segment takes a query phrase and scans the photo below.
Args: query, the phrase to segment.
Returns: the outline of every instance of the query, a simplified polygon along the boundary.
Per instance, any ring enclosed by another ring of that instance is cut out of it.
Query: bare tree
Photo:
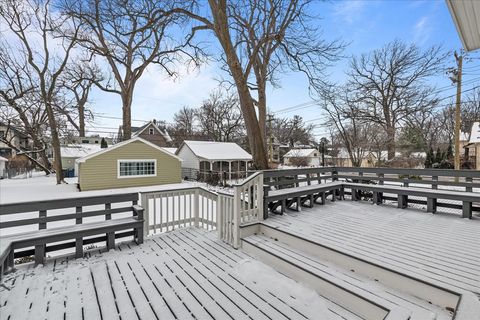
[[[175,39],[171,30],[180,23],[177,15],[171,13],[170,7],[177,2],[175,1],[139,0],[63,0],[62,8],[75,21],[82,24],[82,32],[79,41],[80,45],[86,48],[96,55],[105,59],[113,76],[113,81],[102,82],[96,81],[96,85],[104,91],[120,95],[122,102],[123,124],[123,139],[129,139],[131,135],[131,108],[135,86],[150,64],[159,65],[169,76],[174,76],[176,64],[180,59],[185,58],[197,63],[199,59],[200,50],[196,47],[190,46],[191,37],[179,43]]]
[[[239,1],[209,0],[209,16],[202,16],[193,12],[180,9],[174,11],[183,13],[199,22],[195,30],[208,29],[213,31],[222,48],[221,60],[224,64],[224,68],[231,76],[231,83],[236,87],[254,161],[257,168],[268,168],[268,161],[265,135],[266,129],[267,83],[278,86],[280,75],[287,70],[300,71],[307,76],[311,88],[317,90],[323,85],[324,71],[328,62],[335,60],[343,46],[343,43],[322,41],[319,27],[313,27],[310,21],[311,17],[308,12],[310,0],[245,0]]]
[[[49,0],[5,0],[0,3],[0,18],[8,26],[9,30],[18,42],[17,55],[27,56],[28,71],[35,79],[35,83],[38,87],[39,100],[46,112],[50,131],[54,156],[56,160],[54,164],[57,184],[63,182],[61,159],[60,142],[55,109],[55,97],[61,76],[72,56],[75,43],[79,30],[79,25],[54,11]],[[57,39],[57,30],[70,29],[70,39]],[[17,44],[10,43],[12,47]]]
[[[349,90],[345,87],[340,87],[324,93],[324,99],[321,105],[327,116],[326,126],[336,128],[335,132],[339,137],[348,154],[353,166],[357,167],[361,166],[365,152],[370,150],[368,143],[370,136],[369,123],[360,117],[358,107],[356,102],[352,100]]]
[[[244,135],[244,124],[238,100],[235,96],[225,96],[220,90],[211,94],[209,99],[205,100],[200,108],[197,109],[195,114],[198,120],[201,133],[205,136],[216,141],[229,142],[239,142]]]
[[[23,152],[11,141],[16,135],[9,135],[8,132],[22,128],[22,131],[32,139],[34,147],[34,152],[39,154],[42,160],[42,164],[27,153],[27,156],[48,174],[50,173],[49,167],[50,165],[46,153],[45,143],[43,139],[43,132],[47,122],[45,109],[39,101],[37,88],[32,76],[28,71],[28,64],[25,58],[15,58],[15,55],[7,45],[6,40],[0,37],[0,121],[7,126],[7,131],[0,139],[11,148],[19,152]]]
[[[95,83],[99,82],[103,79],[103,75],[97,65],[90,59],[85,59],[81,58],[76,62],[68,65],[62,77],[61,86],[58,98],[57,109],[77,131],[80,137],[85,137],[85,127],[86,121],[93,118],[93,114],[87,107],[89,100],[89,96]]]
[[[293,148],[298,144],[308,145],[314,140],[312,134],[314,128],[314,124],[307,125],[300,116],[294,114],[293,118],[273,118],[271,127],[273,136],[277,138],[281,143],[286,144]]]
[[[170,135],[173,139],[175,145],[178,146],[185,140],[197,139],[200,138],[200,133],[197,127],[196,113],[197,111],[195,108],[184,107],[175,113],[173,119],[174,124],[169,127],[168,130]]]
[[[395,156],[395,141],[397,129],[408,117],[423,109],[434,107],[438,101],[434,92],[426,83],[429,77],[436,75],[441,69],[446,56],[439,47],[432,47],[426,50],[422,50],[415,45],[407,45],[396,39],[382,48],[356,58],[352,58],[349,74],[348,88],[356,93],[356,100],[358,104],[358,111],[365,120],[374,122],[382,126],[388,137],[387,143],[388,155],[389,160]]]

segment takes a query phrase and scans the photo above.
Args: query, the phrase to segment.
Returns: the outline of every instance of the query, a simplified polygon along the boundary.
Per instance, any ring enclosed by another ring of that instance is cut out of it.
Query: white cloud
[[[413,35],[414,42],[419,45],[422,45],[426,43],[429,39],[432,31],[432,27],[428,16],[422,16],[414,26]]]
[[[351,24],[358,20],[360,17],[366,4],[366,1],[356,0],[349,1],[339,1],[335,6],[334,10],[334,14],[338,16],[342,20],[346,23]]]

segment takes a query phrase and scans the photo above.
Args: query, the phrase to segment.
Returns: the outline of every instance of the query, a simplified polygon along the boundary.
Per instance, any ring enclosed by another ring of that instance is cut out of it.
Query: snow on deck
[[[383,205],[378,206],[358,201],[354,202],[348,201],[327,202],[325,206],[316,205],[312,208],[302,208],[301,212],[289,211],[284,215],[271,215],[263,223],[352,255],[407,274],[424,279],[429,282],[460,288],[473,292],[480,296],[480,219],[462,219],[455,215],[439,214],[434,215],[423,211],[411,209],[399,209]]]
[[[216,240],[216,234],[197,229],[188,228],[148,238],[141,246],[130,243],[121,243],[114,252],[102,253],[97,249],[91,250],[83,260],[66,257],[49,260],[46,265],[35,268],[30,264],[17,267],[16,271],[6,275],[0,287],[0,313],[4,319],[202,319],[359,319],[354,315],[311,290],[278,273],[268,266],[255,260],[240,250],[236,250]]]

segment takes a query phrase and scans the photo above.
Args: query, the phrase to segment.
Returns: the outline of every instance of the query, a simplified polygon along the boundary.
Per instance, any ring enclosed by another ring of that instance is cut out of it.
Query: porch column
[[[229,179],[230,181],[232,177],[231,174],[231,161],[228,161],[229,169]]]

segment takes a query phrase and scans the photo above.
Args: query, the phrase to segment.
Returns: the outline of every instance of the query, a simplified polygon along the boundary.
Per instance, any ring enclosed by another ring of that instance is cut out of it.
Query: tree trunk
[[[266,100],[265,86],[261,85],[258,89],[258,111],[259,109],[258,116],[259,128],[265,145],[267,146],[266,127],[266,119],[267,115]]]
[[[126,93],[121,94],[122,102],[122,110],[123,116],[122,131],[122,140],[124,141],[130,139],[132,134],[131,127],[131,113],[132,97],[133,93],[129,93],[130,89]]]
[[[79,136],[81,137],[85,137],[85,106],[83,101],[81,101],[78,106],[79,118]]]
[[[53,152],[55,161],[54,159],[53,167],[55,171],[56,175],[56,184],[60,184],[64,181],[63,176],[61,158],[60,141],[58,133],[58,128],[53,109],[50,103],[47,102],[45,106],[46,107],[47,115],[51,132]]]
[[[387,125],[386,134],[387,132],[387,144],[388,156],[388,160],[390,160],[394,159],[395,155],[395,127],[391,125]]]
[[[229,30],[230,30],[226,10],[226,1],[217,2],[213,0],[209,0],[212,15],[214,19],[214,31],[220,43],[224,50],[226,57],[226,61],[237,88],[241,108],[245,123],[250,149],[252,153],[254,165],[258,169],[268,169],[268,158],[266,150],[264,138],[265,134],[261,132],[259,122],[257,118],[254,104],[247,83],[243,70],[234,47],[232,43]]]

